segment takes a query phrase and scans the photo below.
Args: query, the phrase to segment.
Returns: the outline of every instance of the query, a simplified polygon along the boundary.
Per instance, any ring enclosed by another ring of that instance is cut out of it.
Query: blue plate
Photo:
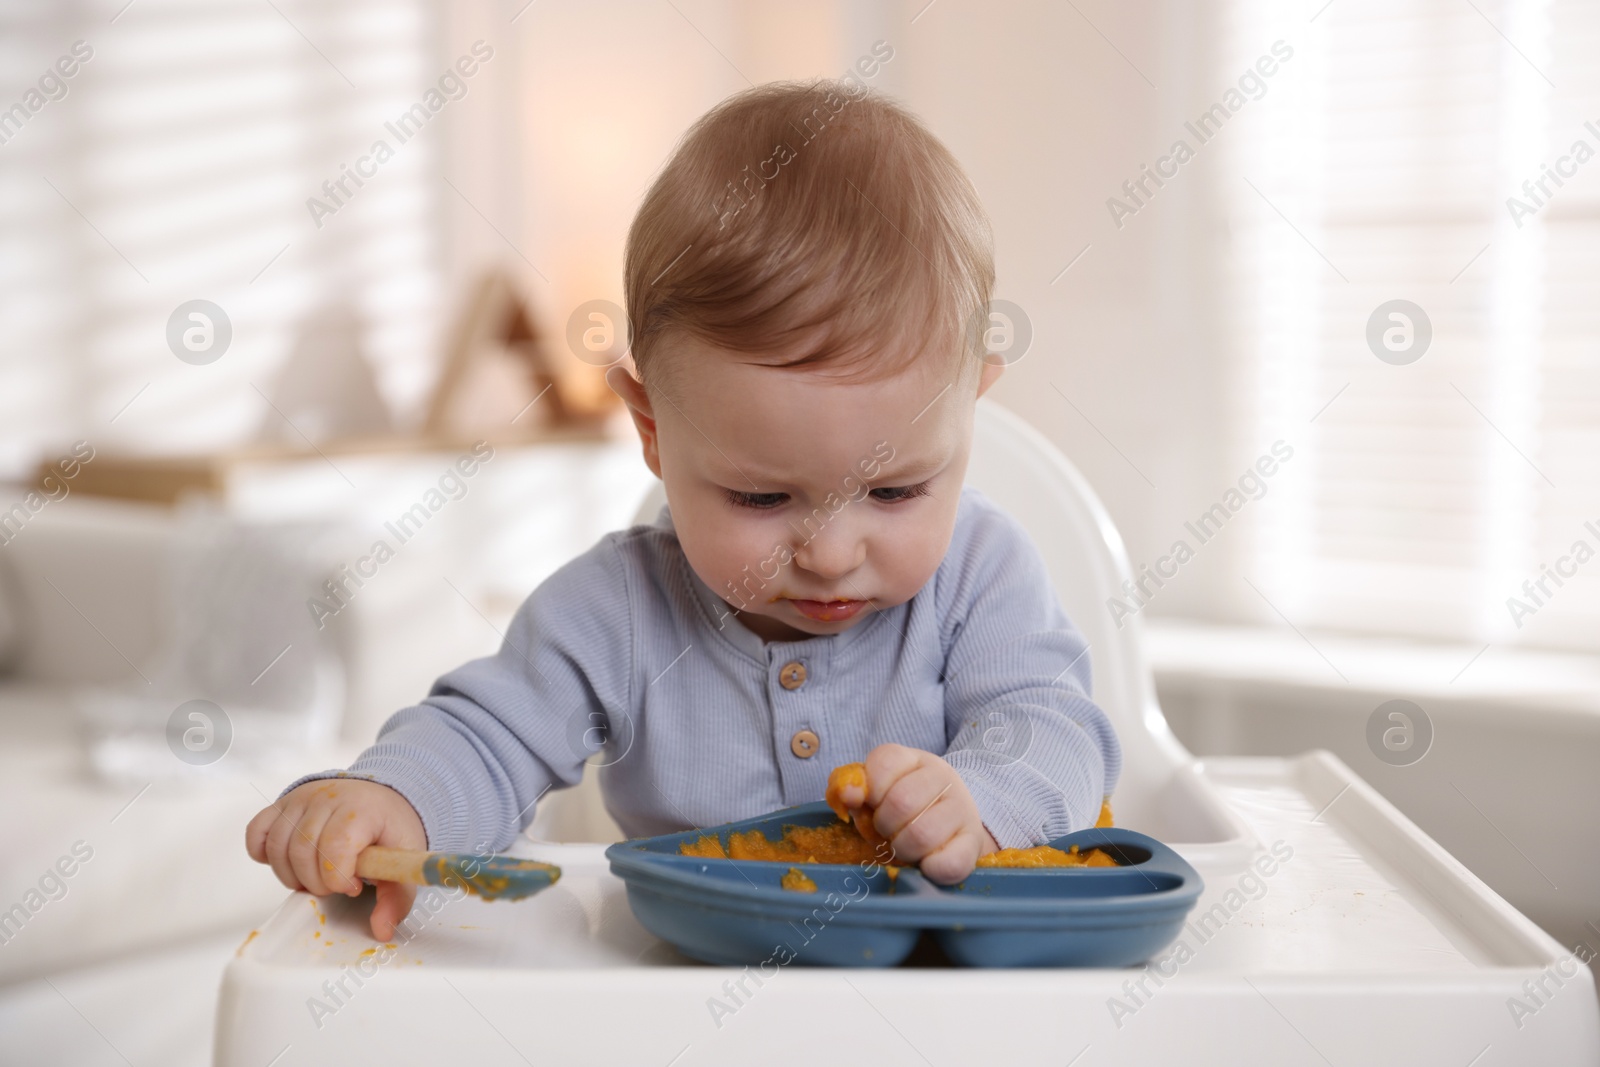
[[[824,826],[838,818],[821,802],[713,828],[621,842],[605,851],[613,873],[625,882],[631,909],[643,926],[690,957],[715,964],[766,968],[791,963],[831,966],[886,967],[903,962],[924,930],[930,932],[952,962],[975,967],[1119,967],[1143,963],[1174,941],[1204,886],[1197,872],[1171,849],[1149,836],[1121,828],[1085,829],[1049,841],[1054,848],[1102,848],[1124,866],[1022,869],[980,868],[955,887],[938,886],[908,867],[893,880],[880,864],[798,864],[817,885],[815,894],[783,890],[779,881],[793,863],[698,858],[678,854],[679,844],[714,833],[726,848],[731,832],[757,830],[776,841],[788,826]]]

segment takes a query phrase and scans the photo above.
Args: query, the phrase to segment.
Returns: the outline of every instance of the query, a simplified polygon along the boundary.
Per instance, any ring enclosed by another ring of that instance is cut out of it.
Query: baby
[[[600,783],[609,813],[630,837],[699,828],[822,799],[831,767],[864,760],[868,782],[843,798],[867,809],[897,858],[945,885],[965,878],[980,855],[1092,826],[1120,771],[1121,748],[1106,716],[1091,700],[1086,643],[1062,611],[1038,552],[1017,523],[964,483],[976,402],[1003,370],[982,348],[994,278],[991,229],[974,189],[951,154],[911,113],[854,82],[765,84],[727,99],[692,126],[647,194],[627,236],[625,287],[634,368],[612,367],[607,381],[626,403],[668,502],[656,523],[610,534],[541,584],[516,613],[500,651],[440,676],[425,701],[396,713],[351,768],[302,778],[248,824],[247,850],[292,889],[359,894],[354,858],[368,845],[467,852],[509,846],[548,790],[577,784],[589,757],[607,751]],[[379,882],[371,930],[385,941],[412,907],[412,888]]]

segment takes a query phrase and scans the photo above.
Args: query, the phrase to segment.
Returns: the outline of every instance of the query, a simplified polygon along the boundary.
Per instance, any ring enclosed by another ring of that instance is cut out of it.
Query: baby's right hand
[[[246,849],[255,861],[270,865],[281,882],[292,890],[303,889],[319,897],[335,892],[358,896],[364,886],[355,872],[356,856],[370,844],[409,850],[426,850],[427,835],[418,814],[400,793],[379,783],[351,778],[318,779],[301,785],[255,815],[246,829]],[[390,940],[398,923],[409,913],[415,896],[414,886],[378,881],[376,903],[371,918],[372,934],[380,941]]]

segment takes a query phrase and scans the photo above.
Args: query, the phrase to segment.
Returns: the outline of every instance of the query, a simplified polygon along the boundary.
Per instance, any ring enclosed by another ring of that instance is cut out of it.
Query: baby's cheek
[[[729,596],[731,589],[764,602],[766,597],[760,596],[762,583],[774,581],[783,556],[774,557],[775,545],[762,540],[760,532],[735,518],[728,521],[697,524],[692,528],[680,529],[680,541],[691,564],[703,581],[721,596]]]
[[[949,541],[950,529],[942,527],[942,517],[933,521],[917,524],[909,523],[894,532],[880,550],[877,570],[888,592],[897,603],[907,601],[924,586],[941,564]]]

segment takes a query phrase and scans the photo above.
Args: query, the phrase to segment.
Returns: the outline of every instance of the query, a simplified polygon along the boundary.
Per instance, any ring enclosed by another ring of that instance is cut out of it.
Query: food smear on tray
[[[796,892],[813,893],[817,892],[817,886],[815,882],[797,867],[790,867],[780,880],[781,889]]]

